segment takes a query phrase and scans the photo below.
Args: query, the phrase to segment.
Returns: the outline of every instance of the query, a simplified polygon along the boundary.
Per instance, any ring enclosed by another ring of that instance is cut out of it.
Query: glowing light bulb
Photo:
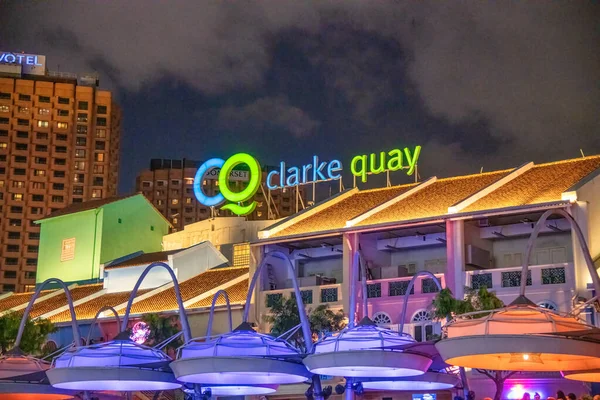
[[[528,361],[529,359],[529,354],[523,354],[523,360]]]

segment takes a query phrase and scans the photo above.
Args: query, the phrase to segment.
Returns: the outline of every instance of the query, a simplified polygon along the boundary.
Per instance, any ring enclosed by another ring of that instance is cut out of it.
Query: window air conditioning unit
[[[491,258],[490,256],[490,252],[472,245],[468,245],[466,249],[465,256],[465,264],[468,265],[480,268],[490,268],[490,262]]]
[[[485,218],[481,219],[477,220],[479,228],[480,227],[488,227],[490,226],[489,219]]]

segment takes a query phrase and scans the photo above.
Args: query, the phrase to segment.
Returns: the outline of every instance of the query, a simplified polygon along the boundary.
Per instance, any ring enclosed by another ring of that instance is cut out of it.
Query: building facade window
[[[107,126],[107,119],[103,117],[97,117],[96,121],[96,125],[99,126],[103,126],[103,127]]]
[[[83,149],[76,149],[75,152],[75,157],[78,158],[85,158],[86,154],[86,151]]]
[[[37,126],[41,128],[48,128],[49,126],[49,122],[47,121],[38,120],[37,122]]]
[[[88,130],[88,129],[87,125],[77,125],[76,132],[79,134],[87,134]]]
[[[102,196],[102,189],[93,189],[92,192],[92,198],[101,198]]]
[[[57,116],[67,117],[69,116],[69,112],[68,110],[58,109],[57,112]]]
[[[60,129],[68,129],[68,123],[64,122],[58,122],[57,124],[57,128]]]
[[[97,114],[107,114],[107,106],[105,105],[98,105],[97,108]]]
[[[89,105],[87,101],[79,101],[78,104],[78,110],[88,110],[88,107]]]
[[[51,101],[50,97],[48,96],[38,96],[38,101],[41,103],[50,103]]]
[[[94,158],[96,162],[103,162],[104,160],[104,153],[95,153],[95,158]]]
[[[68,98],[62,97],[58,97],[58,102],[59,104],[63,104],[67,105],[70,104],[70,99]]]
[[[48,134],[46,133],[40,132],[36,132],[36,139],[43,140],[47,140],[48,138]]]
[[[88,114],[86,113],[77,113],[77,122],[88,122]]]
[[[102,138],[106,137],[106,129],[96,129],[96,137],[101,138]]]
[[[38,110],[38,114],[41,115],[49,115],[50,113],[50,109],[44,108],[39,108]]]
[[[31,96],[26,94],[19,94],[19,101],[31,101]]]

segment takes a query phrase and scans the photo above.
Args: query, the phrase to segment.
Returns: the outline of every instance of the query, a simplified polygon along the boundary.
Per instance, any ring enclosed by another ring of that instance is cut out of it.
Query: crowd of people
[[[556,397],[549,396],[546,400],[600,400],[600,395],[594,395],[593,397],[587,394],[578,397],[573,393],[569,393],[567,396],[563,391],[559,390],[556,394]],[[526,392],[523,396],[521,400],[532,400],[531,394]],[[540,394],[536,392],[533,396],[533,400],[541,400]],[[482,400],[492,400],[491,398],[487,397]]]

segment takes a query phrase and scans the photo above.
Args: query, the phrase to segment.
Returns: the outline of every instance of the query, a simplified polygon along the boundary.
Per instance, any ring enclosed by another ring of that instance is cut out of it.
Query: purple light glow
[[[507,399],[518,400],[523,398],[524,393],[529,393],[532,399],[535,392],[537,392],[540,396],[540,398],[545,398],[543,391],[537,388],[526,387],[520,384],[514,384],[510,389],[507,395]]]
[[[151,391],[172,390],[180,388],[182,385],[175,383],[150,381],[142,380],[99,380],[95,381],[80,381],[66,382],[54,385],[54,387],[62,389],[82,391],[89,390],[129,391]]]
[[[224,385],[222,386],[217,385],[213,386],[202,386],[202,390],[210,389],[213,396],[241,396],[262,395],[271,394],[277,391],[278,385],[268,385],[252,386],[234,385],[228,386]]]

